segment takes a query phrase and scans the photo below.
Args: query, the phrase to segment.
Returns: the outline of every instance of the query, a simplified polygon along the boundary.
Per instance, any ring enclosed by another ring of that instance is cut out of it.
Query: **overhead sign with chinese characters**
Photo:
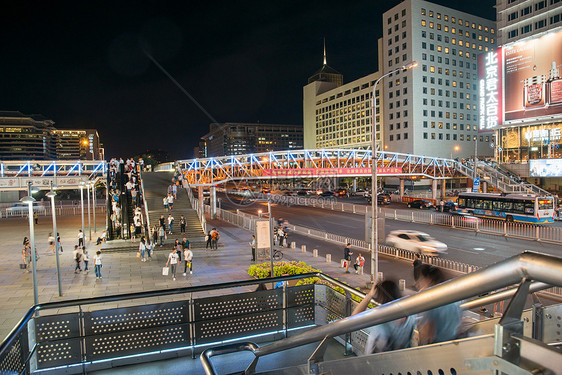
[[[289,168],[283,169],[263,169],[263,176],[288,177],[307,177],[330,176],[371,176],[372,172],[370,167],[366,167],[362,168],[307,168],[293,169]],[[376,172],[380,175],[395,175],[402,174],[402,168],[398,167],[379,167]]]
[[[502,87],[503,83],[502,76],[502,47],[479,56],[480,75],[479,88],[479,129],[482,131],[491,130],[502,124],[503,119],[502,98]]]

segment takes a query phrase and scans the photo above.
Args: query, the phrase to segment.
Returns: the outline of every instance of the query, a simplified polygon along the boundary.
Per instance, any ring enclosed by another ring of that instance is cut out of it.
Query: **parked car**
[[[391,198],[389,194],[383,193],[379,193],[377,197],[377,203],[381,205],[387,205],[391,203]],[[369,195],[365,197],[370,204],[371,202],[371,196]]]
[[[427,233],[411,230],[396,230],[390,232],[386,239],[386,243],[391,246],[403,249],[422,254],[437,255],[446,251],[447,249],[447,245],[433,238]]]
[[[417,199],[419,200],[415,200],[408,203],[408,207],[411,208],[417,208],[422,209],[426,208],[428,209],[434,206],[433,205],[430,201],[429,201],[421,199]]]
[[[336,196],[341,197],[349,197],[349,193],[347,189],[341,188],[343,189],[338,189],[335,194]]]
[[[320,196],[327,197],[331,196],[335,196],[337,194],[334,192],[329,190],[325,190],[323,191],[318,195]]]
[[[443,208],[443,212],[449,212],[456,211],[457,209],[457,203],[456,203],[452,201],[446,201],[444,204]],[[435,205],[435,210],[437,211],[441,211],[441,208],[440,203],[439,205]]]
[[[286,191],[283,191],[283,195],[286,196],[293,196],[297,195],[297,193],[293,191],[288,190],[284,190]]]
[[[297,191],[297,195],[302,196],[311,195],[312,191],[309,189],[300,189]]]
[[[359,188],[353,193],[352,194],[352,195],[357,196],[361,196],[365,197],[369,192],[367,190]]]

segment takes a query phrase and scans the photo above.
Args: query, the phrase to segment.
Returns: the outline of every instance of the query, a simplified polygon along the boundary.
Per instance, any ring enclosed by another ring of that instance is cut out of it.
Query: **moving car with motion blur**
[[[416,253],[430,255],[437,255],[446,251],[448,247],[447,245],[435,239],[426,233],[412,230],[396,230],[390,232],[386,239],[386,243],[390,246],[411,251]]]

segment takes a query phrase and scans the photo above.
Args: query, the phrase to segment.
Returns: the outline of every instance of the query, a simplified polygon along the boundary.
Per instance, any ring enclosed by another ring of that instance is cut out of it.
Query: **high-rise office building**
[[[498,44],[501,45],[539,34],[552,29],[562,26],[562,0],[497,0],[496,3],[498,38]]]
[[[205,147],[207,157],[231,155],[236,155],[274,151],[279,151],[303,148],[303,128],[299,125],[248,123],[221,123],[223,124],[212,123],[210,126],[210,132],[202,137]]]
[[[383,70],[385,74],[413,61],[419,63],[416,68],[398,72],[386,78],[381,86],[384,96],[384,148],[390,151],[441,157],[468,157],[474,155],[476,140],[479,155],[493,155],[493,149],[489,146],[493,139],[493,133],[478,133],[478,55],[490,50],[496,45],[496,22],[421,0],[406,0],[383,14],[383,42],[379,54],[383,55]]]
[[[41,115],[26,115],[16,111],[1,111],[0,116],[0,160],[7,160],[85,160],[100,160],[102,147],[99,141],[97,130],[93,129],[76,130],[66,129],[56,129],[53,121]]]
[[[5,160],[46,160],[55,158],[55,153],[52,140],[51,133],[54,129],[54,121],[47,119],[41,115],[25,115],[17,111],[2,111],[0,114],[0,159]]]
[[[324,58],[322,68],[308,79],[308,83],[303,89],[304,145],[306,149],[323,148],[351,148],[364,149],[371,148],[372,106],[372,94],[374,82],[381,76],[378,72],[373,73],[349,83],[343,85],[343,76],[332,68],[327,65],[326,52],[324,47]],[[381,103],[377,99],[377,123],[380,124],[380,115]],[[378,130],[379,149],[381,146],[381,126],[377,124]]]

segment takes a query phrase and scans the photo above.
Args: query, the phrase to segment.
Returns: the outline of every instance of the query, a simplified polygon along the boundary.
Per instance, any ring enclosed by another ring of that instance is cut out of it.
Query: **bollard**
[[[326,262],[330,263],[331,261],[331,254],[326,254]]]
[[[400,279],[399,282],[399,290],[403,292],[404,290],[405,292],[406,286],[406,281],[404,279]]]
[[[306,245],[302,245],[301,247],[302,253],[306,253]]]
[[[378,272],[378,275],[377,280],[380,281],[384,281],[383,274],[383,272]]]
[[[355,215],[356,212],[356,208],[354,204],[352,206],[352,211]]]
[[[313,249],[313,257],[318,257],[318,249]]]
[[[291,246],[290,247],[291,249],[295,249],[296,247],[296,242],[292,241],[294,242],[291,242]]]
[[[356,272],[356,274],[361,275],[363,275],[363,267],[361,266],[359,266]]]

